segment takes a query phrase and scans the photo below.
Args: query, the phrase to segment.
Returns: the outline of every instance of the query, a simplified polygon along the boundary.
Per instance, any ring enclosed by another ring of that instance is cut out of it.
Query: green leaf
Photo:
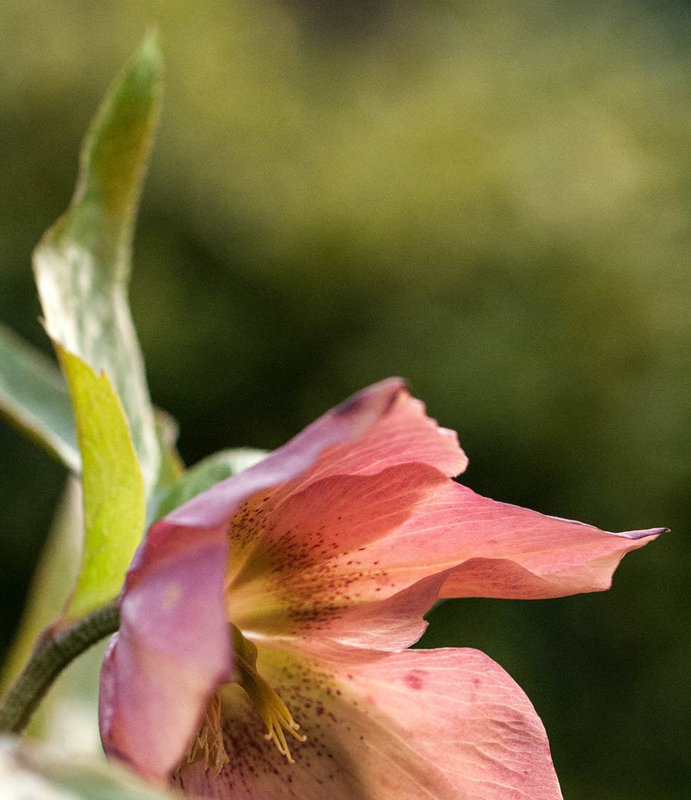
[[[165,499],[184,474],[184,466],[176,447],[178,432],[177,422],[166,412],[156,408],[156,422],[161,454],[161,463],[158,481],[149,497],[147,505],[147,527],[160,516],[159,510]]]
[[[78,357],[55,343],[56,348],[72,397],[82,462],[82,476],[85,542],[82,567],[76,588],[68,607],[68,616],[78,617],[113,599],[119,592],[128,566],[142,535],[146,514],[146,500],[144,484],[123,408],[108,376],[104,373],[97,375],[92,368]]]
[[[161,60],[155,36],[149,36],[144,42],[109,90],[100,107],[84,142],[76,190],[67,211],[44,236],[34,253],[34,269],[48,332],[62,347],[80,357],[98,372],[105,370],[112,380],[125,409],[147,488],[152,489],[158,477],[160,458],[153,411],[146,382],[143,363],[127,299],[127,287],[130,273],[132,241],[137,207],[160,104]]]
[[[187,470],[175,485],[165,496],[161,501],[157,513],[157,517],[162,517],[202,492],[219,482],[257,463],[265,457],[267,451],[251,448],[239,448],[220,451],[202,460]]]
[[[37,350],[22,340],[4,326],[0,326],[0,410],[16,425],[35,439],[73,471],[78,473],[81,468],[80,458],[76,443],[73,415],[68,390],[57,366]]]
[[[0,778],[1,796],[9,800],[164,800],[181,796],[149,785],[118,766],[101,761],[76,758],[32,744],[15,737],[0,738]]]

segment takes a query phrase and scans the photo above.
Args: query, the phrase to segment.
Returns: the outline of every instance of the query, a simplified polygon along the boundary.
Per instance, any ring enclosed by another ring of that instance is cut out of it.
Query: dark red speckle
[[[424,683],[422,678],[419,673],[411,672],[406,675],[404,679],[406,684],[413,690],[419,690],[423,688]]]

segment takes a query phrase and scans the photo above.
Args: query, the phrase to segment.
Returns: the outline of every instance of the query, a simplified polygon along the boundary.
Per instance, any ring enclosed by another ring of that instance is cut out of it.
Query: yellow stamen
[[[267,728],[265,739],[273,741],[279,751],[290,763],[294,763],[285,735],[286,730],[296,740],[304,742],[307,738],[298,732],[299,728],[285,704],[274,690],[258,673],[256,669],[257,650],[255,645],[244,637],[236,627],[232,625],[234,653],[237,681],[249,696]]]
[[[217,693],[212,698],[207,705],[203,722],[186,758],[186,763],[192,763],[199,760],[203,761],[204,767],[207,771],[213,767],[217,776],[225,764],[230,761],[224,746],[221,724],[221,702]]]

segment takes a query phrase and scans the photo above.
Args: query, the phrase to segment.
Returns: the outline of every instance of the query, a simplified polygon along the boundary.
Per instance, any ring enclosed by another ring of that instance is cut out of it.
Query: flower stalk
[[[57,631],[49,629],[43,636],[25,667],[0,701],[0,732],[21,732],[27,724],[46,692],[63,669],[77,657],[103,638],[117,631],[119,624],[119,611],[115,600],[99,608],[69,627]]]

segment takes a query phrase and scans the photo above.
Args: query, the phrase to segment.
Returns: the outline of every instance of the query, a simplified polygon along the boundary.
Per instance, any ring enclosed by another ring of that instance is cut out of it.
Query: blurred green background
[[[691,617],[687,595],[689,573],[691,298],[689,214],[691,203],[690,13],[684,3],[415,2],[296,0],[280,2],[4,2],[0,8],[0,149],[0,319],[47,351],[30,266],[30,249],[68,202],[75,178],[79,143],[100,96],[150,24],[158,23],[168,67],[164,112],[139,223],[131,298],[155,400],[181,422],[180,450],[187,464],[227,445],[277,446],[318,414],[362,386],[391,374],[402,374],[443,425],[457,429],[471,462],[465,483],[492,497],[617,530],[668,525],[674,532],[623,562],[611,593],[540,602],[462,600],[437,608],[423,644],[477,646],[499,661],[525,688],[546,724],[566,800],[680,799],[691,786]],[[62,469],[5,425],[1,426],[0,653],[10,644],[29,580],[65,479]]]

